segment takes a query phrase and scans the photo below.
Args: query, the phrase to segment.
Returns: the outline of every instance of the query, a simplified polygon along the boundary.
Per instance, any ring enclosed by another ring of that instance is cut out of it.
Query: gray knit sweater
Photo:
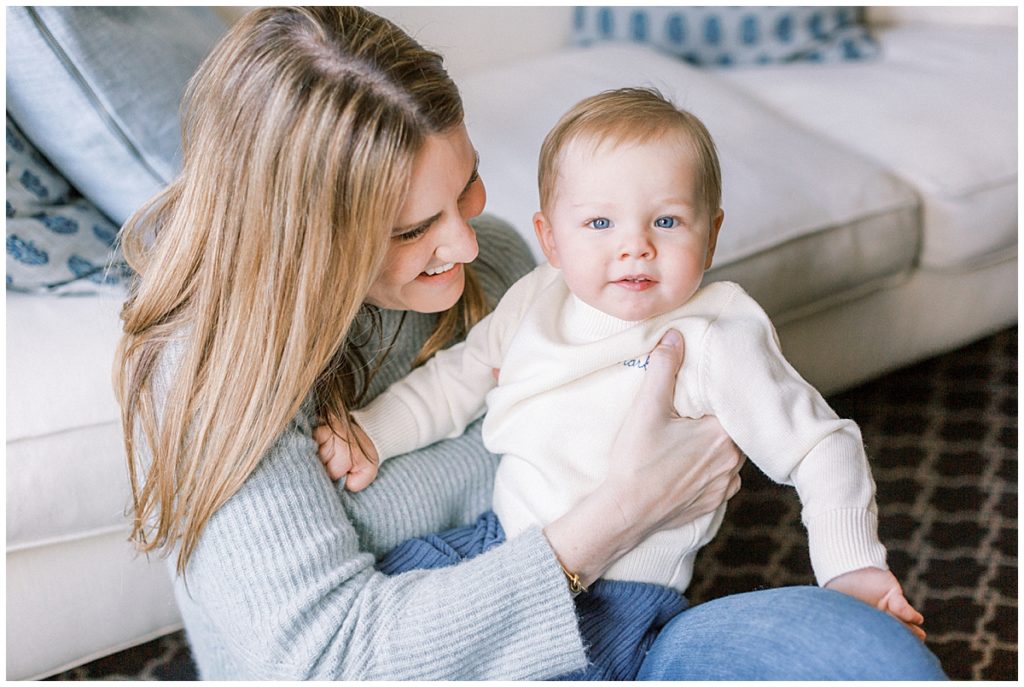
[[[582,668],[586,660],[571,599],[562,572],[542,532],[536,528],[468,562],[445,569],[410,572],[389,578],[373,570],[375,558],[405,539],[468,523],[489,507],[497,458],[483,449],[478,421],[462,436],[383,463],[375,484],[359,494],[348,494],[330,481],[317,457],[312,435],[311,403],[307,402],[239,491],[210,520],[186,569],[187,581],[175,576],[176,597],[202,679],[545,679]],[[481,256],[476,264],[485,290],[495,299],[533,264],[527,247],[511,228],[490,217],[476,221]],[[409,362],[431,329],[433,317],[408,312],[399,340],[371,389],[370,398],[409,370]],[[393,332],[401,313],[384,312],[384,331]],[[173,352],[165,357],[161,378],[174,374]],[[176,552],[168,559],[172,575]]]

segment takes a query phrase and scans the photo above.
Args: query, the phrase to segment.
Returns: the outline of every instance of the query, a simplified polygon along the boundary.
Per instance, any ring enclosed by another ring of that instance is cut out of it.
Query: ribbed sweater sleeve
[[[877,535],[877,510],[874,498],[875,489],[859,429],[853,421],[839,418],[817,391],[802,378],[783,356],[772,324],[759,305],[735,284],[715,284],[715,288],[732,289],[718,318],[708,328],[701,350],[700,384],[709,414],[714,414],[742,451],[774,481],[795,486],[803,504],[802,519],[808,531],[811,561],[818,583],[822,585],[840,574],[865,567],[886,568],[886,552]]]
[[[532,530],[467,563],[446,569],[412,572],[389,578],[373,570],[374,555],[360,547],[360,538],[317,459],[306,423],[293,423],[238,492],[212,518],[188,567],[187,587],[208,625],[202,642],[212,641],[222,655],[215,659],[198,647],[205,679],[543,679],[581,667],[584,659],[572,604],[560,569],[540,530]],[[449,452],[461,450],[457,443],[444,448]]]
[[[240,488],[209,520],[183,577],[175,578],[175,591],[202,679],[545,679],[578,669],[586,663],[573,605],[556,559],[541,531],[535,528],[468,562],[446,569],[410,572],[390,578],[374,570],[374,558],[402,540],[467,522],[489,505],[495,458],[483,449],[477,422],[466,434],[383,464],[376,482],[361,493],[349,494],[330,482],[318,460],[312,430],[311,404],[307,402]],[[482,256],[502,266],[479,271],[484,288],[494,298],[533,265],[526,247],[510,228],[491,218],[478,222]],[[406,364],[388,366],[381,375],[397,377],[429,333],[430,318],[411,316],[388,360]],[[173,377],[174,355],[163,358],[160,381]]]

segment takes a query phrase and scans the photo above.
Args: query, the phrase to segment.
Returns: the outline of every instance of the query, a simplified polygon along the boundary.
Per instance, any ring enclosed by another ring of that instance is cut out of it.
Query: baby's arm
[[[852,595],[897,617],[920,636],[921,615],[906,601],[898,582],[886,566],[886,552],[877,535],[877,508],[874,498],[875,489],[859,428],[850,420],[839,418],[817,391],[802,378],[783,357],[775,331],[763,310],[737,286],[736,292],[718,321],[709,328],[705,345],[707,366],[706,405],[741,449],[774,481],[795,486],[803,503],[802,520],[808,531],[812,565],[819,584]]]
[[[472,328],[463,342],[438,352],[423,365],[392,385],[363,408],[352,411],[352,416],[371,441],[381,461],[462,433],[467,425],[484,413],[486,395],[498,383],[493,370],[499,367],[524,309],[532,300],[536,289],[543,285],[547,273],[534,270],[512,285],[493,311]]]
[[[353,492],[358,492],[370,485],[376,477],[379,463],[379,457],[373,444],[359,425],[350,418],[348,422],[343,422],[337,418],[331,418],[327,423],[318,427],[314,431],[313,436],[318,446],[318,454],[332,480],[337,480],[344,476],[346,489]]]
[[[491,368],[475,359],[476,352],[468,350],[465,342],[440,352],[410,374],[394,383],[361,410],[353,411],[346,422],[334,417],[314,430],[313,436],[318,445],[318,454],[332,481],[346,476],[345,488],[351,491],[362,490],[375,479],[380,461],[462,433],[467,425],[481,413],[486,393],[496,382]],[[476,326],[487,327],[487,318]]]

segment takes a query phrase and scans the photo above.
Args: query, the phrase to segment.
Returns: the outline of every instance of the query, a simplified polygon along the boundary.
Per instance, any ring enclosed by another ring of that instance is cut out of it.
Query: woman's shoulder
[[[471,224],[477,232],[479,255],[473,265],[486,293],[496,300],[515,282],[535,267],[535,260],[523,236],[510,224],[504,220],[494,216],[485,214],[471,220]]]

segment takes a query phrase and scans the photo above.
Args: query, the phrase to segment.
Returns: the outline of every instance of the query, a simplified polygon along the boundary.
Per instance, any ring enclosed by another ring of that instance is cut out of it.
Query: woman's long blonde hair
[[[238,490],[313,389],[321,412],[341,417],[367,382],[358,352],[345,344],[349,330],[381,265],[408,188],[414,158],[428,135],[445,132],[463,121],[461,100],[438,55],[424,49],[390,22],[355,7],[259,8],[242,17],[205,60],[189,84],[182,103],[183,168],[179,177],[128,220],[121,235],[126,258],[138,275],[122,311],[124,330],[115,361],[114,382],[121,408],[134,512],[132,539],[142,551],[180,547],[176,568],[182,573],[209,518]],[[455,330],[467,328],[486,308],[476,280],[470,277],[462,303],[442,317],[429,346],[443,346]],[[180,353],[170,379],[162,379],[159,362],[169,343]]]

